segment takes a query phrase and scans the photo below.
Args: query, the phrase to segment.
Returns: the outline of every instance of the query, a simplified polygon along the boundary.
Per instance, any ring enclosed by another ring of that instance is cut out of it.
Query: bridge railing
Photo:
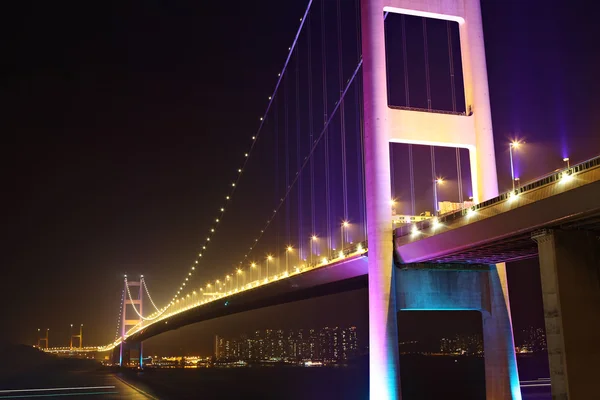
[[[600,166],[600,156],[598,156],[564,169],[556,171],[526,183],[515,189],[501,194],[493,198],[464,209],[442,215],[432,219],[409,225],[400,226],[395,231],[395,236],[400,237],[409,235],[414,229],[423,230],[432,227],[434,223],[440,223],[442,224],[454,221],[462,218],[473,212],[490,207],[498,203],[503,202],[514,196],[517,196],[523,193],[529,192],[554,183],[559,181],[565,176],[571,176],[577,174],[596,168]]]

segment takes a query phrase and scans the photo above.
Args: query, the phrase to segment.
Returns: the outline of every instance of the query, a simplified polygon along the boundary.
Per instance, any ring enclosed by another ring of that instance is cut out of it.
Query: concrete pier
[[[599,397],[598,378],[600,374],[600,349],[598,342],[600,335],[600,240],[597,235],[591,232],[581,231],[544,230],[533,234],[532,238],[537,241],[538,245],[544,313],[552,390],[552,399],[557,400],[585,400]]]

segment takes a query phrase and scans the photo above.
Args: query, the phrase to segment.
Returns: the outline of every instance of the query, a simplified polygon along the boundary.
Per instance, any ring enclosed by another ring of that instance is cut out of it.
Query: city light
[[[436,217],[434,217],[432,223],[432,228],[433,230],[437,230],[440,226],[441,228],[441,223],[440,223],[438,218]]]

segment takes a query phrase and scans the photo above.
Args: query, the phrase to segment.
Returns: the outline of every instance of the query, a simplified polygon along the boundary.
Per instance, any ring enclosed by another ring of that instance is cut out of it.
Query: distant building
[[[331,328],[325,327],[317,331],[313,329],[308,330],[288,331],[268,329],[264,331],[256,331],[251,335],[244,334],[237,338],[227,338],[215,336],[215,357],[217,361],[233,362],[238,361],[276,361],[280,360],[296,362],[307,361],[318,361],[327,363],[343,361],[358,356],[358,337],[356,327],[343,328],[337,327]]]

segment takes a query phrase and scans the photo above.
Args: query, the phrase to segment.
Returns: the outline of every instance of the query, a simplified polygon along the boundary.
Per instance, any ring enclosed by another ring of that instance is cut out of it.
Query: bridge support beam
[[[552,391],[552,398],[556,400],[574,400],[595,398],[598,394],[597,379],[600,374],[600,349],[598,345],[598,332],[600,332],[600,242],[597,236],[589,232],[573,231],[544,230],[540,232],[536,232],[531,236],[538,244],[542,292]]]
[[[518,374],[515,355],[511,320],[507,300],[507,290],[504,264],[476,269],[453,270],[435,269],[407,269],[398,271],[396,279],[397,303],[398,310],[444,311],[473,310],[480,311],[482,315],[486,386],[486,399],[493,400],[521,399]]]

